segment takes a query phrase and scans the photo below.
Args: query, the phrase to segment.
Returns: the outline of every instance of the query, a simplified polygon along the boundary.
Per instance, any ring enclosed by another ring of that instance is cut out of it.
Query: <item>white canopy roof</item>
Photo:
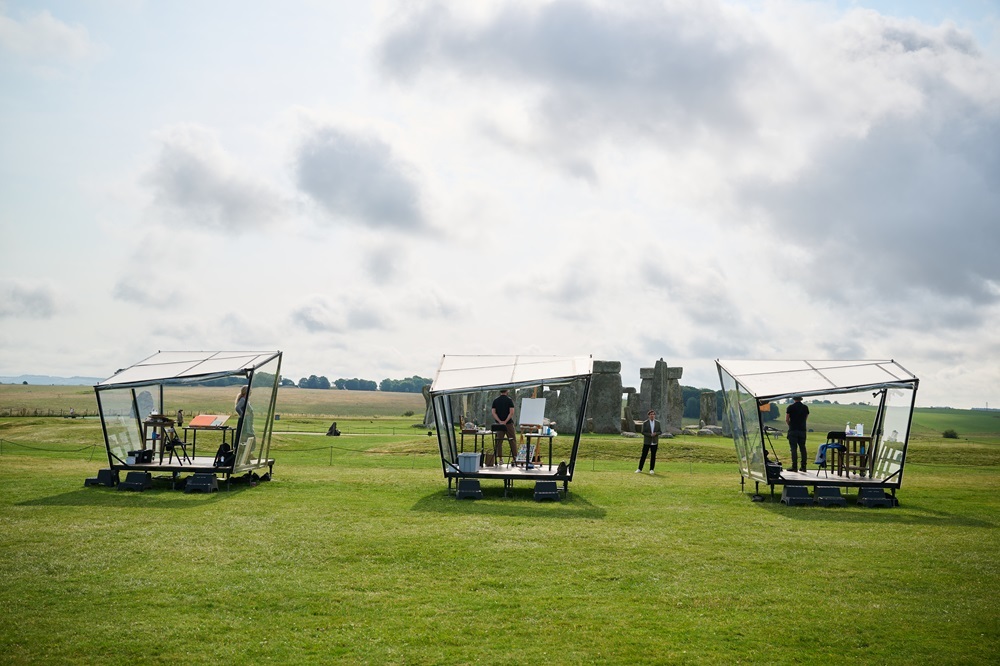
[[[141,385],[169,380],[202,379],[230,376],[260,367],[280,355],[280,351],[161,351],[144,360],[120,371],[111,377],[98,383],[96,388],[118,387],[130,385]]]
[[[916,387],[917,378],[893,360],[778,360],[716,360],[717,364],[730,375],[753,396],[759,399],[780,399],[797,395],[801,396],[820,395],[854,392],[890,387]]]
[[[431,387],[431,393],[447,393],[506,387],[510,388],[590,375],[593,369],[592,356],[534,356],[522,355],[500,356],[478,355],[444,355]]]

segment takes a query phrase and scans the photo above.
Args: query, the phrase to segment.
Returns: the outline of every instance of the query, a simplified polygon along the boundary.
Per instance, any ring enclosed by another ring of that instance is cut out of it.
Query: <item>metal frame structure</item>
[[[724,414],[725,425],[731,429],[739,460],[742,488],[746,479],[754,481],[757,492],[761,483],[769,485],[773,496],[775,485],[834,486],[860,488],[871,487],[889,489],[893,496],[902,483],[909,434],[919,379],[893,360],[822,360],[818,361],[716,360],[725,405]],[[802,398],[852,395],[876,398],[870,431],[871,441],[867,469],[860,474],[821,476],[819,472],[782,471],[780,475],[768,473],[765,443],[774,429],[765,426],[761,409],[770,403],[798,396]]]
[[[115,472],[126,471],[168,472],[175,483],[180,473],[205,473],[222,474],[227,478],[265,468],[272,472],[274,461],[269,455],[280,373],[282,351],[161,351],[94,385],[110,468]],[[228,465],[216,465],[214,446],[209,456],[195,456],[186,462],[157,459],[139,462],[128,456],[129,451],[144,450],[147,444],[144,423],[150,414],[166,414],[171,388],[192,385],[232,377],[244,379],[248,388],[247,401],[250,406],[239,418],[232,437],[233,461]],[[246,413],[259,415],[247,418]]]
[[[561,481],[564,495],[568,490],[568,484],[573,478],[580,440],[584,425],[593,369],[592,356],[559,357],[555,356],[452,356],[444,355],[430,389],[430,396],[437,433],[443,473],[448,482],[449,494],[454,479],[499,479],[504,481],[505,496],[515,480],[547,481]],[[495,467],[482,467],[476,472],[464,472],[460,469],[454,398],[467,394],[497,392],[502,389],[548,388],[557,390],[571,386],[580,397],[576,415],[576,424],[569,461],[564,471],[546,464],[520,467],[512,465],[499,465]]]

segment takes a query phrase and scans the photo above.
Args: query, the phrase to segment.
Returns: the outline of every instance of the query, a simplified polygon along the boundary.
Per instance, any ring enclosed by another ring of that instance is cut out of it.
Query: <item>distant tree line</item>
[[[297,384],[298,388],[319,389],[329,389],[334,388],[342,390],[420,393],[423,386],[431,384],[431,380],[414,375],[404,379],[383,379],[380,383],[370,380],[355,378],[340,378],[331,383],[327,377],[312,375],[307,378],[301,378]],[[285,384],[283,380],[282,385],[294,385],[290,382]]]
[[[378,390],[378,385],[375,381],[356,378],[348,379],[340,378],[335,381],[334,384],[338,389],[346,390],[365,391],[374,391]]]
[[[326,376],[317,377],[316,375],[310,375],[309,378],[301,378],[298,383],[298,388],[317,389],[331,389],[331,384]]]
[[[389,392],[418,393],[422,393],[422,387],[431,384],[432,380],[415,375],[411,377],[399,380],[388,379],[388,378],[382,380],[379,385],[379,390]]]

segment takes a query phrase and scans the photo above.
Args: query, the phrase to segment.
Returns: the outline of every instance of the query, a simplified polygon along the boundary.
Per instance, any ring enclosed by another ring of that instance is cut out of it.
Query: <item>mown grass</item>
[[[210,496],[169,491],[163,483],[141,495],[81,486],[105,462],[98,420],[0,418],[0,571],[0,638],[4,663],[367,663],[371,664],[560,663],[773,663],[992,664],[1000,654],[1000,550],[998,546],[1000,433],[972,443],[935,438],[929,430],[912,445],[898,509],[849,508],[787,507],[776,502],[751,503],[741,491],[731,440],[682,436],[664,443],[657,476],[633,474],[640,441],[616,436],[585,436],[569,496],[559,503],[535,503],[526,483],[504,498],[501,484],[484,483],[484,500],[459,502],[447,493],[434,438],[407,426],[407,418],[370,418],[372,432],[324,438],[329,421],[347,417],[330,415],[279,421],[294,428],[274,434],[275,479],[255,487],[242,484]]]

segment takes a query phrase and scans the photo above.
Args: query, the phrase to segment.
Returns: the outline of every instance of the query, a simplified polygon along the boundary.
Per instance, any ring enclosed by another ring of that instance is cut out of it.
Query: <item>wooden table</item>
[[[147,445],[147,441],[151,442],[150,449],[155,453],[159,441],[160,461],[162,463],[163,449],[163,444],[166,438],[166,430],[174,425],[173,419],[160,415],[151,415],[143,422],[143,436],[142,449],[146,449]]]
[[[524,435],[527,445],[526,458],[530,457],[531,449],[531,439],[534,438],[539,439],[548,438],[548,467],[551,471],[552,465],[552,454],[553,440],[556,435],[550,434],[543,434],[537,432],[533,433],[525,433]]]
[[[222,432],[222,444],[226,443],[227,432],[233,429],[226,425],[220,425],[216,426],[210,425],[189,425],[183,427],[184,435],[184,440],[187,441],[188,431],[192,431],[192,451],[191,456],[195,457],[197,434],[200,431],[213,431]]]
[[[845,447],[843,454],[845,462],[844,466],[849,475],[853,471],[857,472],[863,477],[869,473],[869,463],[872,457],[872,436],[850,435],[845,435],[842,440]]]
[[[464,452],[464,436],[469,435],[473,436],[474,446],[473,452],[476,452],[480,450],[478,447],[481,438],[482,444],[482,451],[485,452],[486,450],[487,435],[493,435],[492,431],[483,429],[462,429],[460,433],[460,452]]]

